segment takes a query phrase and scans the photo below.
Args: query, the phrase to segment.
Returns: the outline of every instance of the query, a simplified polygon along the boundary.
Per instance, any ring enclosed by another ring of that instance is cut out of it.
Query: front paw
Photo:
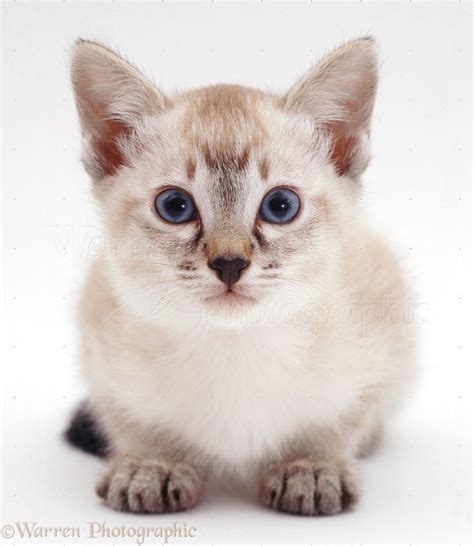
[[[116,510],[138,513],[161,513],[182,511],[190,508],[198,502],[203,490],[203,478],[194,467],[185,463],[172,463],[165,461],[141,461],[125,457],[118,457],[110,463],[109,469],[98,483],[96,489],[97,494],[102,498],[107,505]]]
[[[342,461],[320,461],[308,458],[287,462],[274,463],[265,468],[262,474],[260,488],[260,498],[263,504],[273,509],[290,513],[310,516],[319,515],[331,515],[339,513],[351,507],[357,501],[359,488],[354,470],[350,464]]]

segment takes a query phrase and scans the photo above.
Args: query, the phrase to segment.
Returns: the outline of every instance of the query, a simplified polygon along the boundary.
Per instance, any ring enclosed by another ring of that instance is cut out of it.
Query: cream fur
[[[385,243],[366,227],[358,206],[359,178],[368,161],[368,132],[376,85],[376,54],[373,42],[366,39],[349,43],[312,70],[283,98],[240,87],[216,86],[166,98],[127,63],[95,43],[82,42],[76,45],[73,62],[73,79],[84,136],[84,162],[94,181],[94,191],[102,210],[108,250],[92,265],[81,299],[82,364],[93,410],[113,444],[114,466],[129,469],[106,474],[111,487],[100,485],[101,495],[112,507],[140,511],[135,497],[127,504],[117,500],[134,478],[134,492],[147,488],[147,477],[137,484],[132,470],[146,461],[146,477],[174,463],[190,464],[199,471],[186,488],[188,501],[173,504],[173,511],[194,505],[208,470],[254,480],[259,471],[262,503],[285,511],[310,514],[339,512],[358,498],[353,458],[370,444],[390,411],[402,399],[414,376],[410,299],[396,260]],[[192,194],[202,217],[200,243],[192,250],[189,241],[196,236],[196,225],[170,226],[158,220],[151,207],[152,197],[161,185],[181,186]],[[260,247],[253,231],[260,201],[270,187],[292,183],[304,203],[298,219],[286,226],[258,226],[270,247]],[[222,284],[206,264],[211,254],[248,255],[252,263],[236,286],[237,296],[233,301],[221,300]],[[212,167],[214,160],[230,165],[223,180]],[[166,511],[162,500],[155,502],[147,496],[147,511]],[[117,475],[130,477],[117,490]],[[107,149],[112,134],[118,148]],[[318,476],[312,486],[306,476]]]

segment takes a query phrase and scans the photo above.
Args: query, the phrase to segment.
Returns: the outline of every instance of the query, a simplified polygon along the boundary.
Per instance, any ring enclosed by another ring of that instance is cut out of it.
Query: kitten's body
[[[93,399],[100,400],[113,415],[111,420],[131,419],[140,441],[122,445],[122,437],[110,438],[122,449],[139,453],[144,450],[142,434],[149,438],[153,431],[169,430],[195,448],[204,457],[223,467],[233,467],[277,456],[293,435],[315,427],[329,427],[337,429],[357,416],[354,443],[363,439],[369,426],[378,425],[385,412],[397,399],[411,369],[407,350],[409,332],[392,322],[400,319],[391,315],[406,297],[397,270],[388,279],[385,272],[394,265],[392,256],[365,232],[365,248],[357,264],[351,259],[351,271],[341,271],[340,280],[350,284],[339,288],[333,301],[329,294],[318,294],[329,302],[324,307],[289,307],[282,317],[276,309],[266,309],[252,315],[247,325],[238,312],[235,322],[223,320],[219,314],[174,316],[171,321],[163,308],[163,325],[147,325],[125,305],[117,294],[103,259],[95,263],[85,289],[82,306],[82,329],[86,334],[84,361]],[[392,302],[379,303],[389,285]],[[151,455],[169,447],[153,445]],[[347,244],[360,244],[360,238]],[[371,263],[372,271],[367,271],[367,263]],[[374,302],[367,302],[368,292]],[[376,279],[377,272],[384,278]]]
[[[316,134],[305,112],[284,112],[278,98],[235,86],[215,86],[172,98],[171,106],[159,95],[151,100],[158,113],[133,121],[135,140],[122,138],[118,147],[106,149],[93,138],[105,131],[105,146],[121,127],[90,128],[87,113],[90,99],[80,95],[79,107],[95,153],[86,155],[85,163],[96,182],[95,191],[103,207],[109,251],[94,262],[84,290],[80,312],[85,375],[90,389],[89,407],[108,439],[112,461],[97,491],[112,507],[134,511],[168,511],[190,507],[197,501],[209,469],[251,477],[258,471],[262,502],[270,506],[297,514],[336,513],[356,500],[358,488],[353,466],[356,454],[368,451],[389,411],[409,383],[412,374],[411,331],[407,315],[408,297],[393,255],[359,220],[356,179],[367,163],[363,132],[366,115],[354,122],[349,138],[341,135],[333,147],[326,132]],[[190,188],[203,217],[199,227],[161,225],[146,205],[157,180]],[[255,208],[268,186],[294,182],[307,199],[293,227],[259,225],[255,220]],[[252,264],[232,293],[220,294],[220,283],[202,262],[201,255],[244,255]],[[302,81],[287,97],[288,110],[301,103],[309,82]],[[109,53],[92,44],[80,45],[83,53],[102,61]],[[326,126],[334,115],[339,132],[341,113],[334,114],[334,104],[316,117]],[[76,60],[75,91],[85,82],[80,59]],[[361,43],[362,58],[369,56],[367,43]],[[361,92],[367,101],[373,92]]]

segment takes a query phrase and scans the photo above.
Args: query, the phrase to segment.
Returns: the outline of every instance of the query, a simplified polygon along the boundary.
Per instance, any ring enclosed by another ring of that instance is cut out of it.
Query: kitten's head
[[[377,56],[372,39],[360,39],[343,46],[324,59],[282,96],[233,85],[210,86],[167,98],[134,67],[109,50],[92,42],[77,42],[73,53],[72,78],[83,134],[83,160],[103,212],[109,245],[108,262],[118,289],[139,305],[143,312],[158,319],[162,308],[200,309],[240,309],[271,302],[292,302],[320,296],[331,287],[331,276],[337,274],[339,250],[355,213],[359,177],[368,163],[368,134],[377,81]]]

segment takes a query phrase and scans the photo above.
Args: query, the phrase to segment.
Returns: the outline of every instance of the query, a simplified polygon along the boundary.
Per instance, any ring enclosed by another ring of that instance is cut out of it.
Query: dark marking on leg
[[[180,490],[178,489],[174,489],[172,492],[173,500],[174,498],[175,503],[179,505],[180,504],[181,494]]]
[[[285,511],[283,507],[283,498],[286,492],[288,484],[288,472],[286,471],[285,470],[282,482],[282,486],[281,490],[280,495],[277,501],[277,509],[281,511]]]
[[[164,480],[161,489],[161,495],[166,511],[169,512],[170,510],[170,501],[168,488],[171,477],[171,474],[168,474]]]
[[[274,488],[271,492],[271,498],[270,505],[275,508],[276,508],[276,504],[277,492]]]
[[[314,471],[313,475],[314,479],[314,492],[313,496],[314,512],[316,515],[319,511],[319,506],[321,498],[318,489],[318,473]]]

